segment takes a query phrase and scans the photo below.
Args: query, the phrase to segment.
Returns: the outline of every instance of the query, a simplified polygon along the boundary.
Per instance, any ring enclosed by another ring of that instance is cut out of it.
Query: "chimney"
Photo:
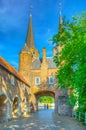
[[[43,62],[46,62],[46,48],[43,48]]]

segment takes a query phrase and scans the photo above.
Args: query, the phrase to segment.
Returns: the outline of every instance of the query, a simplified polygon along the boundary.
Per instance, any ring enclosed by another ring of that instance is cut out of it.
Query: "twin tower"
[[[30,15],[30,18],[28,30],[26,40],[26,42],[23,48],[20,53],[19,69],[19,70],[26,79],[31,86],[35,86],[40,85],[45,82],[46,82],[47,79],[51,79],[49,80],[53,81],[55,77],[55,73],[57,70],[55,63],[54,64],[53,59],[52,57],[48,58],[46,56],[46,48],[43,48],[43,57],[41,58],[39,57],[39,53],[35,46],[34,39],[33,31],[32,20],[32,15]],[[62,20],[60,16],[60,24],[62,24]]]

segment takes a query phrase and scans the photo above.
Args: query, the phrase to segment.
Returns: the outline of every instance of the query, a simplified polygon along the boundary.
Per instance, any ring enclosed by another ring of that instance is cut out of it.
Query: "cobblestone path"
[[[82,124],[81,126],[78,122],[71,118],[67,117],[58,116],[54,111],[55,110],[41,110],[37,112],[32,114],[31,117],[27,118],[24,118],[10,122],[6,125],[5,124],[2,129],[1,127],[0,130],[86,130],[86,129]]]

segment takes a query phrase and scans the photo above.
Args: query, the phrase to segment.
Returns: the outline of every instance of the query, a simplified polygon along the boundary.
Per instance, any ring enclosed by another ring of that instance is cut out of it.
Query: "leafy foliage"
[[[58,49],[59,45],[61,49],[58,51],[54,58],[54,61],[59,69],[56,75],[57,81],[58,79],[59,87],[66,86],[64,87],[69,88],[71,87],[73,91],[73,93],[70,97],[70,99],[69,103],[73,105],[74,106],[78,101],[78,106],[82,111],[86,111],[86,12],[84,12],[80,15],[78,15],[78,14],[74,16],[72,22],[67,22],[65,21],[63,25],[60,29],[58,34],[53,37],[53,43],[55,43],[58,45],[56,46]]]
[[[38,102],[43,103],[48,103],[46,104],[53,103],[54,103],[54,98],[49,96],[44,96],[39,98]]]

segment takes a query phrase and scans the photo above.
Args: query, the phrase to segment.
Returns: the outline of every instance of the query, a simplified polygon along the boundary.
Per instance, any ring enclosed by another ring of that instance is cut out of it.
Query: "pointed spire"
[[[32,6],[30,6],[30,16],[32,16]]]
[[[62,13],[62,5],[63,4],[59,3],[60,15],[59,16],[60,20],[59,18],[59,24],[62,25],[63,24]]]
[[[32,21],[32,5],[30,8],[30,20],[28,30],[26,39],[26,43],[29,49],[30,48],[35,48],[34,38],[33,34]]]
[[[59,16],[59,31],[61,29],[63,24],[62,13],[62,5],[63,4],[59,3],[59,11],[60,9]]]

